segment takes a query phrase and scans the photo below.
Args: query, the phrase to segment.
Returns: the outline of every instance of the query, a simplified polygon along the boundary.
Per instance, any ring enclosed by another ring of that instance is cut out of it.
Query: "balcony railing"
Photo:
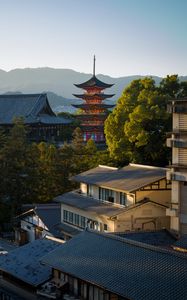
[[[187,113],[187,106],[181,105],[175,105],[173,108],[173,113],[182,113],[183,114]]]
[[[187,182],[187,173],[177,172],[167,172],[166,177],[167,180],[180,181]]]
[[[167,112],[170,113],[179,113],[186,114],[187,112],[187,106],[185,105],[178,105],[180,104],[176,105],[178,104],[173,105],[169,104],[168,106],[167,104]]]
[[[168,147],[183,148],[187,148],[187,141],[183,140],[168,138],[166,142],[167,146]]]

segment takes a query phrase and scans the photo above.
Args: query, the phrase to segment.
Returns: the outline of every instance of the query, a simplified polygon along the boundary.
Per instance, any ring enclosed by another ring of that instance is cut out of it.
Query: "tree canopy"
[[[178,75],[171,75],[162,80],[158,87],[150,76],[143,79],[134,80],[123,92],[117,103],[115,108],[105,122],[105,131],[106,139],[110,155],[119,165],[123,165],[128,162],[132,162],[166,166],[170,158],[171,152],[166,146],[166,133],[171,130],[171,117],[167,112],[167,103],[169,99],[177,97],[183,97],[187,95],[187,82],[179,82]]]

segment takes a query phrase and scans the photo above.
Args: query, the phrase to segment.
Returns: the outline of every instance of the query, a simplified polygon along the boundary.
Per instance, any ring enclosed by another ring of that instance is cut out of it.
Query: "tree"
[[[129,162],[133,162],[165,165],[169,159],[168,155],[169,151],[166,147],[165,143],[166,137],[166,132],[171,128],[170,117],[166,111],[166,107],[169,91],[171,95],[178,87],[178,84],[176,78],[172,79],[173,85],[171,85],[170,80],[163,81],[160,87],[156,87],[154,80],[152,78],[146,77],[146,78],[133,81],[124,91],[118,102],[116,107],[105,122],[105,129],[106,139],[110,155],[114,159],[115,159],[118,165],[123,165]]]
[[[35,172],[38,169],[35,169],[35,162],[33,154],[31,150],[31,146],[27,140],[27,132],[22,119],[16,119],[12,128],[1,151],[1,170],[3,177],[1,183],[1,203],[5,203],[10,206],[13,216],[19,212],[22,204],[28,202],[32,201],[33,194],[29,192],[34,190],[34,185],[36,185]]]

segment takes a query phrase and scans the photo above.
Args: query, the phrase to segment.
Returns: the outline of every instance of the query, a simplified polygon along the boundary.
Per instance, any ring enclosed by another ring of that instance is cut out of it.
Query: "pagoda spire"
[[[94,56],[93,69],[93,76],[95,76],[95,63],[96,59],[94,54]]]

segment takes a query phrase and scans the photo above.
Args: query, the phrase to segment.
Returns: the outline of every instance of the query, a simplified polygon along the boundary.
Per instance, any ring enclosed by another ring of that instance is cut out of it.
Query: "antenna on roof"
[[[94,54],[94,56],[93,69],[93,76],[95,76],[95,63],[96,59]]]

